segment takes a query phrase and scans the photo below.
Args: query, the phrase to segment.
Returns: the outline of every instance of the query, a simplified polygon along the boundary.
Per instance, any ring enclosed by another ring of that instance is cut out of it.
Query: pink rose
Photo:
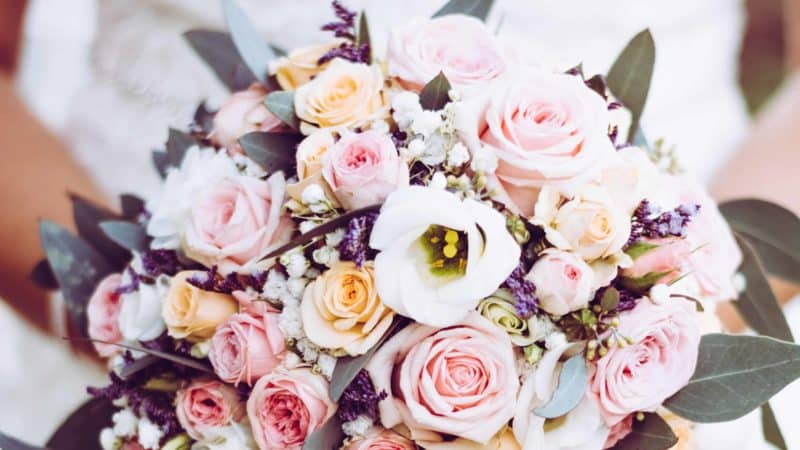
[[[89,337],[111,343],[119,343],[122,339],[118,318],[121,307],[120,294],[116,292],[122,282],[122,276],[116,273],[107,276],[97,285],[94,292],[90,298],[87,306],[88,328]],[[100,356],[106,358],[114,355],[120,351],[119,346],[98,342],[93,342],[94,348]]]
[[[515,400],[519,383],[511,341],[505,332],[473,310],[460,325],[441,329],[418,324],[410,325],[398,333],[379,349],[366,367],[370,374],[377,392],[388,392],[387,399],[379,403],[380,417],[383,426],[390,429],[402,423],[409,428],[413,439],[424,448],[442,440],[442,434],[465,438],[485,445],[514,416]]]
[[[448,15],[431,19],[418,19],[392,30],[388,45],[387,59],[389,74],[399,79],[406,89],[419,90],[442,71],[453,86],[460,89],[474,90],[494,80],[506,72],[507,66],[499,46],[495,38],[481,20],[463,15]]]
[[[603,450],[613,448],[618,443],[632,432],[634,415],[632,413],[610,428],[609,434],[603,447]]]
[[[391,430],[384,429],[368,436],[351,441],[348,445],[344,446],[341,450],[416,450],[417,448],[414,442]]]
[[[210,137],[218,145],[241,152],[238,142],[239,138],[248,133],[258,131],[269,131],[281,125],[282,121],[272,114],[263,102],[268,90],[258,84],[253,84],[248,89],[233,93],[227,101],[216,113],[213,119],[213,130]]]
[[[286,241],[291,233],[291,219],[281,211],[285,195],[286,184],[282,172],[276,172],[265,181],[254,177],[242,176],[225,178],[214,184],[206,187],[193,202],[190,215],[190,222],[185,232],[184,247],[187,256],[209,267],[217,265],[222,272],[230,272],[250,263],[255,262],[272,249],[277,247]]]
[[[382,202],[392,191],[409,184],[409,171],[405,162],[399,157],[396,147],[388,136],[375,130],[361,133],[353,133],[345,135],[324,154],[322,161],[322,175],[333,191],[338,201],[347,209],[356,209]]]
[[[623,276],[631,278],[639,278],[649,274],[658,273],[665,274],[657,281],[660,283],[669,283],[679,278],[682,272],[682,268],[687,264],[691,256],[692,250],[687,240],[679,238],[667,238],[642,241],[640,245],[655,245],[656,247],[648,250],[634,259],[634,263],[632,267],[626,269],[622,271]]]
[[[535,263],[526,277],[536,285],[541,308],[553,315],[560,316],[585,307],[594,295],[595,278],[592,268],[578,256],[571,252],[554,250],[548,251]]]
[[[223,325],[218,328],[211,341],[211,347],[208,355],[216,374],[225,382],[236,384],[243,382],[252,385],[262,376],[272,371],[281,362],[285,348],[285,339],[278,325],[279,317],[279,312],[268,306],[264,312],[256,314],[242,313],[232,315]],[[244,294],[236,292],[235,296]]]
[[[323,376],[312,373],[310,369],[297,369],[276,371],[262,377],[254,386],[247,404],[247,409],[255,440],[260,450],[300,450],[308,435],[320,428],[335,412],[336,406],[329,397],[329,383]]]
[[[581,186],[599,174],[603,167],[616,157],[614,147],[608,136],[609,117],[605,100],[586,86],[579,77],[530,69],[522,72],[515,77],[496,83],[488,96],[488,102],[473,102],[465,104],[457,119],[462,135],[474,154],[483,146],[493,151],[498,159],[498,166],[495,174],[501,188],[506,192],[499,197],[511,208],[530,216],[533,212],[539,188],[547,184],[570,196],[576,194]]]
[[[176,399],[176,412],[178,420],[181,425],[194,440],[207,440],[214,437],[214,428],[224,427],[233,422],[238,422],[244,417],[245,409],[235,389],[217,380],[196,380],[177,392]]]
[[[657,305],[647,298],[642,298],[634,309],[620,315],[619,335],[633,339],[634,344],[622,348],[618,346],[611,348],[606,355],[598,360],[590,381],[590,389],[597,399],[606,424],[612,427],[630,414],[639,411],[655,412],[664,401],[686,385],[694,372],[697,360],[700,337],[700,330],[694,303],[686,300],[674,298],[665,303]]]

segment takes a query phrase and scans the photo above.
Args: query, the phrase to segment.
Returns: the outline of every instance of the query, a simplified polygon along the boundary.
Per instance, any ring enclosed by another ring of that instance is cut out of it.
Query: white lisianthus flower
[[[369,246],[380,251],[375,260],[375,276],[378,292],[384,304],[399,313],[423,324],[439,327],[450,326],[460,321],[484,298],[492,294],[517,266],[521,249],[507,230],[504,216],[489,206],[470,199],[464,200],[447,191],[418,186],[412,186],[395,191],[388,197],[374,226]]]
[[[140,282],[136,291],[122,294],[120,312],[118,318],[119,329],[124,339],[131,342],[152,340],[160,336],[166,328],[161,312],[162,308],[162,299],[169,290],[169,277],[163,275],[156,278],[154,285]],[[131,283],[130,276],[127,272],[123,275],[123,285]],[[134,269],[138,272],[142,272],[138,258],[133,263]]]

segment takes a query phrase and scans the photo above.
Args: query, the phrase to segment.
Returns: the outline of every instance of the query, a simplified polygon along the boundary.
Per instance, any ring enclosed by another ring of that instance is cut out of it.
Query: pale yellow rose
[[[389,327],[394,317],[394,312],[383,304],[378,296],[374,281],[373,269],[370,263],[359,269],[353,262],[339,262],[307,286],[301,306],[301,316],[304,329],[309,339],[322,348],[341,350],[352,356],[363,354],[373,346]]]
[[[309,81],[321,71],[322,71],[327,64],[323,65],[318,65],[318,60],[330,50],[339,45],[338,42],[330,43],[305,47],[291,51],[288,56],[279,59],[272,71],[281,87],[285,90],[295,90]]]
[[[296,154],[297,174],[299,179],[302,180],[322,172],[322,157],[335,142],[333,134],[328,130],[320,130],[308,136],[298,145]]]
[[[388,108],[383,94],[384,78],[379,67],[356,63],[336,58],[314,79],[297,89],[295,93],[295,112],[302,121],[301,130],[306,134],[310,134],[317,128],[346,127],[356,127],[388,115]]]
[[[219,325],[238,311],[238,304],[234,298],[228,295],[201,290],[186,281],[192,276],[201,272],[185,271],[177,274],[172,278],[169,290],[162,304],[162,316],[167,326],[169,335],[178,339],[186,339],[190,341],[201,341],[212,337]]]

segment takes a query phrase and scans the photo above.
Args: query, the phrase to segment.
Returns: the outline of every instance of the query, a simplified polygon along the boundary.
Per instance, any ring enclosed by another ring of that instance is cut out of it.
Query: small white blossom
[[[319,367],[322,374],[329,379],[330,379],[333,373],[334,368],[338,359],[328,354],[323,353],[318,356],[317,363]]]
[[[450,89],[448,93],[449,98],[453,101],[456,102],[461,100],[461,94],[458,90],[454,89]]]
[[[306,278],[293,278],[287,282],[287,287],[289,292],[293,297],[297,298],[301,298],[305,289],[307,282]]]
[[[422,156],[425,151],[426,147],[425,142],[420,138],[416,138],[409,142],[407,146],[408,153],[410,157],[415,158]]]
[[[320,185],[316,184],[309,184],[303,191],[301,197],[301,201],[307,205],[312,205],[323,202],[327,201],[324,191]]]
[[[423,163],[430,166],[438,165],[444,162],[446,157],[445,138],[441,135],[437,133],[430,136],[425,141],[426,146],[424,151],[420,158]]]
[[[209,353],[211,345],[211,340],[207,338],[207,340],[196,343],[191,347],[190,351],[190,355],[195,358],[201,359],[207,357]]]
[[[237,167],[239,167],[243,174],[254,177],[261,178],[267,175],[263,168],[256,163],[251,159],[241,154],[233,154],[232,158]]]
[[[146,449],[157,450],[159,447],[159,443],[164,434],[162,430],[155,424],[146,418],[142,418],[139,422],[138,433],[138,439],[140,444]]]
[[[373,420],[369,417],[365,415],[360,415],[355,419],[351,421],[342,424],[342,430],[346,435],[351,436],[358,437],[365,436],[372,426]]]
[[[331,233],[326,234],[326,245],[333,247],[337,247],[343,239],[345,235],[345,228],[340,228],[335,231]]]
[[[312,267],[311,267],[306,271],[305,276],[305,278],[310,279],[314,279],[321,275],[321,271],[319,269]]]
[[[670,300],[671,292],[672,290],[669,285],[661,283],[662,284],[657,284],[651,287],[649,294],[650,299],[655,303],[659,305],[664,304]]]
[[[471,167],[475,172],[492,173],[497,169],[498,161],[496,156],[492,150],[482,146],[474,153],[472,160]]]
[[[280,312],[278,326],[286,337],[296,339],[302,338],[304,335],[302,327],[302,321],[299,309],[299,302],[295,299],[286,299],[290,301],[284,301],[283,308]]]
[[[300,366],[303,362],[298,355],[293,352],[289,351],[290,352],[285,352],[284,356],[283,365],[284,366],[289,369],[295,368]]]
[[[273,300],[281,298],[287,291],[287,280],[283,274],[275,270],[271,270],[268,274],[266,283],[265,283],[263,292],[265,296]]]
[[[427,137],[433,134],[442,124],[442,118],[440,113],[436,111],[420,110],[415,115],[410,129],[415,133]]]
[[[310,220],[306,220],[308,221],[304,221],[299,224],[299,229],[300,233],[304,234],[310,231],[318,226],[317,222]]]
[[[296,348],[302,353],[302,357],[305,362],[310,363],[317,361],[319,354],[319,347],[306,338],[300,338],[296,344]]]
[[[392,100],[393,117],[395,121],[401,129],[406,129],[411,123],[416,113],[422,110],[419,100],[419,96],[413,92],[405,91],[395,95]]]
[[[103,450],[114,450],[118,449],[121,445],[121,440],[118,439],[114,432],[111,428],[104,428],[101,432],[99,437],[101,446]]]
[[[448,151],[447,156],[447,165],[452,168],[456,167],[460,167],[467,163],[470,157],[468,149],[462,143],[458,142]]]
[[[315,203],[309,205],[309,209],[316,214],[323,214],[333,209],[332,204],[328,201],[323,201]]]
[[[437,189],[445,189],[447,186],[447,178],[442,172],[436,171],[432,176],[429,185],[429,187]]]
[[[549,351],[551,350],[559,348],[567,344],[567,339],[565,334],[559,331],[552,331],[545,339],[545,345]]]
[[[301,278],[310,264],[299,248],[286,253],[280,257],[280,262],[285,268],[290,278]]]
[[[131,410],[126,408],[113,414],[112,418],[113,426],[113,431],[116,436],[123,437],[129,437],[135,435],[137,428],[139,419],[136,416]]]
[[[372,122],[369,129],[383,134],[388,134],[390,130],[389,124],[384,120],[376,120]]]

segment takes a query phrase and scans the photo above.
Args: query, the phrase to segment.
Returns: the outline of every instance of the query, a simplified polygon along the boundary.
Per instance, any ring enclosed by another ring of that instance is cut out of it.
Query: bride
[[[750,125],[736,83],[738,48],[744,25],[744,9],[740,0],[677,0],[667,3],[657,0],[558,0],[498,0],[488,22],[518,58],[565,69],[582,63],[586,73],[605,73],[624,44],[641,29],[650,27],[656,40],[657,58],[653,81],[642,124],[650,136],[665,136],[675,146],[683,166],[702,180],[709,183],[741,143]],[[63,131],[76,158],[107,198],[125,191],[149,196],[159,184],[151,165],[150,150],[163,144],[168,125],[183,128],[189,123],[195,105],[204,98],[218,104],[227,93],[186,44],[180,34],[190,28],[224,28],[219,0],[98,0],[98,30],[92,50],[92,81],[77,95]],[[270,42],[285,49],[321,40],[319,26],[330,18],[327,0],[237,0]],[[47,407],[50,427],[82,398],[82,392],[47,392],[49,384],[42,379],[54,367],[51,361],[30,358],[24,353],[48,346],[44,339],[14,320],[6,320],[7,312],[0,310],[0,323],[9,322],[3,333],[28,344],[1,352],[6,367],[12,367],[17,381],[14,390],[56,400]],[[386,30],[414,15],[430,15],[444,0],[345,0],[347,6],[365,9],[373,30]],[[697,427],[694,434],[701,449],[763,448],[756,415],[744,419],[751,432],[735,433],[742,423]],[[12,423],[23,424],[21,429],[8,428],[15,434],[39,441],[46,439],[36,415],[21,418],[5,408],[0,414],[0,429]],[[59,360],[61,377],[97,380],[98,374],[73,361]],[[64,161],[68,176],[63,185],[93,189]],[[379,52],[386,43],[378,41],[373,43]],[[786,437],[799,445],[800,435]],[[12,389],[0,382],[0,392]],[[32,219],[25,227],[34,230]]]

